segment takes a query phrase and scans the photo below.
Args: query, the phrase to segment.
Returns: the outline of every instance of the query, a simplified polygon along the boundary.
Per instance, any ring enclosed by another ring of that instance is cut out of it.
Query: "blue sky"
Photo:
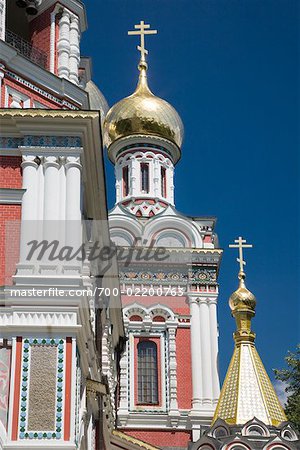
[[[247,285],[257,297],[257,315],[253,322],[257,337],[257,347],[271,377],[273,368],[281,367],[287,350],[293,350],[300,339],[299,277],[300,273],[299,246],[299,42],[300,3],[295,0],[86,0],[89,28],[83,37],[82,46],[83,53],[93,58],[93,78],[110,105],[133,92],[137,79],[137,38],[126,34],[142,19],[158,30],[158,35],[147,38],[150,87],[154,93],[170,102],[179,113],[186,128],[181,160],[176,167],[176,206],[179,211],[193,216],[212,215],[218,217],[217,228],[221,246],[225,249],[219,281],[220,371],[223,379],[233,348],[232,334],[235,327],[228,308],[228,297],[237,285],[237,267],[235,251],[227,248],[233,239],[241,234],[254,244],[254,248],[247,251]],[[109,208],[114,204],[114,177],[111,164],[107,162],[107,179]]]

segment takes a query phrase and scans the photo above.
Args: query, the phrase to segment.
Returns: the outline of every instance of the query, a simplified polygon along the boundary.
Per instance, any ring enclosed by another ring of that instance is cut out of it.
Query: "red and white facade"
[[[138,87],[134,94],[121,101],[109,111],[104,125],[109,157],[115,166],[116,182],[116,203],[109,216],[111,238],[119,249],[119,267],[124,321],[127,337],[126,349],[120,360],[120,386],[118,412],[118,426],[124,433],[164,449],[186,449],[190,441],[196,441],[211,422],[219,396],[217,307],[218,289],[217,279],[222,252],[219,248],[217,236],[214,231],[215,219],[211,217],[190,218],[181,214],[174,207],[174,168],[181,154],[180,146],[163,134],[173,126],[183,134],[180,118],[170,105],[153,95],[146,84],[146,70],[140,65],[141,74]],[[142,127],[146,128],[148,118],[152,129],[154,121],[158,126],[158,133],[135,130],[135,124],[139,119]],[[130,125],[114,140],[112,136],[121,129],[125,119]],[[153,256],[159,247],[164,248],[164,260]],[[162,112],[156,117],[150,116],[161,107]],[[166,120],[164,113],[165,106],[170,113]],[[132,109],[132,119],[127,112]],[[131,250],[131,257],[125,258]],[[132,134],[127,129],[134,129]]]
[[[32,238],[38,241],[58,239],[60,248],[66,246],[77,248],[83,244],[98,242],[101,247],[109,244],[100,123],[106,108],[106,101],[91,80],[89,59],[80,57],[80,36],[87,26],[83,2],[76,0],[39,0],[27,1],[0,0],[0,279],[0,448],[4,450],[28,449],[110,449],[115,420],[114,401],[117,382],[118,355],[122,350],[124,333],[120,299],[115,297],[115,308],[110,308],[108,299],[103,303],[101,296],[95,294],[95,288],[106,286],[118,288],[118,283],[108,274],[101,284],[87,259],[74,260],[28,257],[28,243]],[[88,228],[87,219],[94,224]]]

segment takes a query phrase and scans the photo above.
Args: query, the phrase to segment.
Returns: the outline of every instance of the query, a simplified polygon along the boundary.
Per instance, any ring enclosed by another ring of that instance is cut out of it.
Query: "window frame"
[[[163,166],[161,166],[161,185],[161,193],[162,197],[166,198],[167,196],[167,169]]]
[[[123,197],[127,197],[129,194],[130,189],[129,182],[129,167],[130,166],[126,165],[122,167],[122,191]]]
[[[141,339],[137,344],[137,405],[159,405],[159,354],[158,347],[157,343],[150,339]],[[150,384],[149,393],[144,394],[143,380],[141,380],[141,376],[145,379],[144,383]],[[153,364],[155,367],[141,367],[141,363],[147,364]],[[146,362],[140,360],[142,350],[144,353],[143,357]],[[153,363],[151,362],[150,358],[154,358]],[[154,371],[154,374],[151,374],[151,371]],[[153,354],[151,356],[151,350]],[[141,372],[144,370],[144,374]]]

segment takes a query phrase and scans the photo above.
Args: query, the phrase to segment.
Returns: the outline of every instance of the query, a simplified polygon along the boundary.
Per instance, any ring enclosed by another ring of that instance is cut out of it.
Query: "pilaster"
[[[118,420],[121,427],[126,425],[129,413],[128,402],[128,375],[129,371],[128,364],[128,354],[129,344],[127,340],[126,347],[123,353],[120,360],[120,386],[119,401],[118,416]]]
[[[70,81],[78,85],[78,71],[80,59],[80,49],[79,45],[80,41],[80,33],[79,20],[76,15],[71,15],[70,32],[70,45],[69,68],[70,70],[69,75]]]
[[[169,407],[169,413],[171,424],[172,426],[176,426],[178,422],[180,414],[178,409],[177,390],[177,367],[176,344],[176,327],[174,326],[172,327],[168,327],[169,351],[169,382],[170,390],[169,394],[170,398]]]
[[[36,162],[35,156],[31,155],[23,155],[21,165],[23,173],[23,182],[22,187],[24,190],[24,194],[22,200],[21,228],[20,249],[20,260],[24,261],[28,250],[27,247],[27,243],[34,239],[36,232],[37,206],[38,185],[37,172],[38,165]]]
[[[220,394],[220,385],[218,367],[218,334],[217,311],[217,298],[209,298],[209,314],[210,322],[211,344],[211,352],[212,374],[213,395],[212,398],[213,404],[216,405]]]
[[[59,23],[59,37],[57,45],[58,57],[58,76],[64,78],[69,78],[70,72],[69,66],[70,48],[70,12],[64,7],[62,13]]]
[[[202,406],[203,391],[202,384],[203,386],[202,373],[202,349],[201,345],[200,324],[200,311],[198,302],[197,297],[190,294],[189,297],[190,312],[191,318],[191,351],[192,373],[192,391],[193,395],[192,402],[192,410],[196,411],[200,411]]]
[[[212,366],[211,357],[211,345],[210,324],[209,309],[208,302],[207,298],[201,298],[201,296],[199,300],[200,316],[200,334],[201,342],[202,368],[203,397],[202,401],[203,405],[212,405],[212,377],[211,364]]]

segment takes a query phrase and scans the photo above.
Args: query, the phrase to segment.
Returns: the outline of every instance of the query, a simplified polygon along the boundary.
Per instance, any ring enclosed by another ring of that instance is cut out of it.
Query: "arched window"
[[[161,167],[161,195],[164,197],[166,197],[166,169],[163,167]]]
[[[129,170],[128,166],[124,166],[122,170],[123,174],[123,196],[125,197],[129,195]]]
[[[138,404],[158,404],[158,379],[157,350],[157,346],[155,342],[151,341],[140,341],[137,346],[138,364]]]
[[[149,191],[149,164],[147,163],[141,163],[141,189],[143,193],[148,193]]]

